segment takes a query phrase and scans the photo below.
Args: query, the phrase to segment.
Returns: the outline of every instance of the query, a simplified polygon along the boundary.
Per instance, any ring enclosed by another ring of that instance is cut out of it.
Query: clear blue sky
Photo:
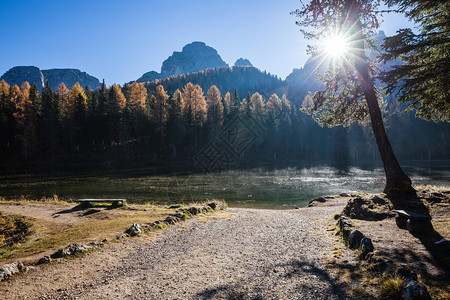
[[[306,48],[307,44],[295,23],[296,19],[289,13],[300,6],[300,0],[134,0],[130,1],[106,0],[9,0],[0,0],[0,75],[12,67],[19,65],[33,65],[42,69],[57,68],[77,68],[105,81],[109,85],[116,83],[122,84],[140,77],[143,73],[154,70],[159,72],[163,61],[175,51],[180,51],[183,46],[194,41],[202,41],[216,49],[223,59],[232,66],[239,57],[247,58],[257,67],[284,78],[295,68],[302,67],[307,59]],[[388,16],[381,28],[388,35],[393,35],[398,28],[411,26],[402,15]]]

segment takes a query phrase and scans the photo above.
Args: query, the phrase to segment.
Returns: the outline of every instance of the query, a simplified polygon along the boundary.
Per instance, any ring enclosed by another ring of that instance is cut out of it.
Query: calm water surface
[[[9,199],[24,196],[36,199],[44,197],[51,197],[54,193],[63,199],[94,198],[125,198],[131,203],[150,203],[163,204],[195,202],[213,199],[222,199],[228,202],[230,206],[251,207],[289,208],[306,206],[309,200],[322,195],[332,195],[344,192],[362,191],[371,192],[381,192],[384,186],[384,173],[381,168],[368,170],[352,167],[345,172],[339,171],[330,167],[323,167],[305,168],[285,167],[281,168],[258,168],[243,170],[226,171],[219,174],[198,174],[176,173],[165,175],[153,175],[155,170],[141,170],[131,171],[126,174],[111,174],[72,176],[6,176],[0,177],[0,196]],[[450,178],[449,163],[436,163],[432,165],[412,163],[404,165],[404,169],[416,184],[450,185]]]

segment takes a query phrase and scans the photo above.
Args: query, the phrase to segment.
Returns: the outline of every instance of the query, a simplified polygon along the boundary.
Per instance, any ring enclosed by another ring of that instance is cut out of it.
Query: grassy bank
[[[108,204],[104,205],[98,204],[87,207],[78,206],[60,200],[56,197],[47,199],[35,200],[22,198],[14,201],[0,201],[0,211],[4,211],[0,214],[0,231],[8,236],[0,235],[0,262],[10,261],[14,259],[25,258],[33,259],[34,255],[52,252],[71,243],[83,243],[98,242],[106,239],[113,240],[127,229],[134,223],[142,224],[151,223],[159,220],[163,220],[182,206],[173,206],[167,207],[153,204],[133,205],[114,208]],[[204,203],[193,203],[185,206],[194,206],[201,207]],[[20,210],[20,215],[16,212]]]

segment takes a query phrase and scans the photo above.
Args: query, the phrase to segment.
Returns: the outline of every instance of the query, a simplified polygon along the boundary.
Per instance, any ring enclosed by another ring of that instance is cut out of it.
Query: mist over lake
[[[0,196],[10,200],[22,196],[38,199],[44,197],[51,197],[55,194],[62,199],[95,198],[124,198],[131,203],[144,203],[167,204],[197,202],[213,199],[225,200],[231,207],[281,208],[305,207],[311,199],[325,195],[335,195],[341,193],[362,192],[376,193],[384,190],[384,170],[380,168],[365,169],[360,167],[350,167],[346,170],[339,170],[333,167],[323,165],[314,167],[299,167],[275,166],[225,171],[218,173],[197,173],[175,172],[159,175],[160,169],[143,169],[112,173],[94,174],[46,176],[4,176],[0,178]],[[450,180],[449,162],[405,162],[404,167],[415,185],[447,185]]]

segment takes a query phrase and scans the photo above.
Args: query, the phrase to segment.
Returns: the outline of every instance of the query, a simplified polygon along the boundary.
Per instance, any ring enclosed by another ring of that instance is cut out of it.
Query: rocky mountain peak
[[[26,81],[31,84],[35,84],[41,91],[45,83],[45,78],[43,74],[39,68],[34,66],[17,66],[10,69],[4,74],[2,75],[1,79],[5,80],[10,86],[17,85],[22,85]]]
[[[35,84],[41,92],[47,80],[48,80],[52,90],[55,90],[62,81],[69,89],[77,82],[83,87],[87,86],[91,89],[94,89],[100,86],[100,81],[96,78],[88,74],[77,69],[55,69],[41,70],[35,66],[16,66],[7,71],[0,79],[4,79],[9,85],[21,85],[26,81],[31,84]]]
[[[240,58],[235,62],[234,66],[249,66],[253,67],[253,66],[249,60],[248,59]]]
[[[141,82],[152,81],[156,79],[162,78],[200,71],[210,68],[219,68],[228,65],[220,56],[214,48],[208,46],[203,42],[195,41],[184,46],[181,52],[176,51],[163,62],[161,69],[161,73],[154,71],[147,72],[140,78],[136,81]]]
[[[208,68],[218,68],[224,66],[228,66],[222,59],[215,49],[206,45],[204,42],[194,42],[184,46],[181,52],[175,52],[163,62],[161,70],[161,76],[165,77],[204,70]]]

